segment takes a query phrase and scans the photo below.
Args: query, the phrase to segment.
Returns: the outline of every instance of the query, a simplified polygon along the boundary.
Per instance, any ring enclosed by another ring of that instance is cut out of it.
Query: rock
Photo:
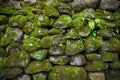
[[[111,63],[110,62],[109,67],[112,69],[120,69],[120,61],[115,61]]]
[[[0,47],[0,57],[4,57],[6,54],[6,50],[2,47]]]
[[[0,70],[4,69],[6,65],[6,62],[7,58],[5,57],[1,57],[0,60]]]
[[[44,49],[31,53],[30,54],[31,57],[36,60],[44,60],[46,58],[47,54],[47,50],[45,49]]]
[[[85,37],[89,36],[89,35],[91,32],[91,28],[89,27],[85,27],[81,28],[78,32],[78,33],[81,37]]]
[[[59,12],[58,11],[55,7],[51,6],[46,6],[44,10],[43,9],[43,14],[44,14],[50,17],[56,18],[60,16]]]
[[[89,73],[90,80],[105,80],[105,74],[102,72],[96,72],[92,73]]]
[[[38,27],[50,26],[49,25],[49,17],[44,14],[39,14],[35,16],[36,24]]]
[[[30,76],[25,74],[24,74],[21,76],[17,77],[17,80],[31,80]],[[15,80],[16,80],[16,79],[15,78]]]
[[[46,72],[50,71],[52,68],[52,64],[48,61],[50,60],[45,60],[43,61],[34,61],[29,64],[26,68],[24,68],[25,73],[28,74],[32,74],[40,72],[44,72],[42,71]]]
[[[42,37],[41,43],[41,47],[44,48],[48,48],[52,46],[53,44],[53,36],[47,36],[43,38]]]
[[[117,53],[113,53],[102,51],[101,53],[102,57],[102,61],[106,62],[113,61],[117,61],[118,59],[118,54]]]
[[[49,54],[52,55],[63,55],[64,54],[64,50],[60,47],[51,47],[49,50]]]
[[[74,55],[79,53],[83,51],[85,48],[82,42],[73,40],[67,40],[66,45],[65,55]]]
[[[36,2],[32,4],[33,7],[38,9],[43,10],[44,9],[46,5],[45,2],[40,1],[36,1]]]
[[[78,11],[79,11],[86,7],[86,4],[84,0],[75,0],[72,2],[72,6],[73,10]]]
[[[120,1],[116,0],[112,1],[114,0],[102,0],[100,4],[100,8],[103,9],[112,10],[116,10],[119,6]]]
[[[70,65],[81,66],[86,64],[87,62],[86,58],[82,55],[80,54],[79,54],[72,56],[70,59]]]
[[[0,15],[0,25],[3,24],[7,23],[8,21],[8,20],[7,16],[3,15]]]
[[[9,18],[9,22],[10,26],[15,27],[23,27],[25,25],[26,21],[27,20],[25,16],[21,15],[16,15],[18,16],[14,16]]]
[[[31,52],[36,51],[40,46],[41,40],[39,38],[29,37],[30,38],[26,38],[24,41],[23,45],[22,46],[24,50]]]
[[[68,39],[79,39],[80,37],[77,32],[74,28],[72,28],[65,34],[65,38]]]
[[[52,6],[56,7],[60,2],[60,0],[46,0],[45,3],[47,6]]]
[[[52,44],[54,45],[58,45],[64,43],[65,43],[65,39],[64,39],[63,35],[55,35],[53,36],[53,40]]]
[[[61,29],[51,28],[53,29],[51,29],[47,32],[51,35],[59,35],[65,33],[65,30]]]
[[[118,9],[113,13],[114,19],[115,20],[116,20],[120,19],[120,9]]]
[[[107,70],[106,73],[106,79],[109,80],[119,80],[120,78],[120,70]]]
[[[61,14],[67,14],[72,15],[72,10],[70,4],[64,3],[60,3],[58,6],[58,10],[60,13]]]
[[[62,80],[60,79],[65,80],[70,80],[68,79],[73,80],[86,80],[87,74],[84,68],[82,67],[66,66],[55,66],[49,74],[49,80]]]
[[[44,37],[48,35],[48,29],[42,28],[35,28],[31,34],[31,36],[37,37],[40,38]]]
[[[97,9],[94,14],[95,16],[95,18],[105,19],[109,20],[113,20],[114,18],[113,13],[107,10]]]
[[[85,67],[87,71],[101,71],[107,69],[107,65],[102,61],[95,61],[88,63]]]
[[[86,50],[86,52],[91,52],[95,51],[102,46],[102,38],[100,37],[87,37],[84,43]]]
[[[8,3],[8,5],[14,8],[15,9],[22,9],[21,4],[21,2],[19,1],[14,1],[10,0]]]
[[[66,2],[73,2],[75,0],[61,0],[59,1]]]
[[[112,36],[112,30],[108,29],[101,29],[97,31],[97,34],[102,37],[106,39],[109,38],[113,37]]]
[[[68,15],[61,15],[55,22],[53,26],[54,28],[58,28],[62,29],[67,28],[72,26],[72,18]]]
[[[11,79],[16,77],[22,73],[24,71],[22,69],[18,68],[7,68],[0,71],[0,78],[2,79],[6,79],[4,80],[8,79]]]
[[[6,30],[6,25],[0,25],[0,31],[3,32]]]
[[[20,48],[18,43],[12,42],[6,47],[6,49],[7,55],[6,53],[7,56],[13,53],[18,51],[19,49]]]
[[[13,53],[9,56],[7,57],[6,66],[9,67],[25,67],[29,64],[30,60],[29,54],[22,50],[20,51],[16,51],[18,52]]]
[[[69,59],[69,57],[65,56],[50,56],[49,58],[50,62],[52,62],[54,64],[60,65],[64,65],[68,63]]]
[[[85,0],[86,3],[88,7],[95,8],[98,6],[99,2],[99,0]]]
[[[119,51],[120,49],[120,41],[116,38],[111,38],[108,40],[103,42],[101,49],[104,51],[110,51],[108,52],[115,51]]]
[[[33,75],[33,80],[46,80],[47,79],[47,75],[42,73],[38,73]]]
[[[36,0],[24,0],[24,2],[30,2],[30,4],[32,4],[36,2]]]
[[[102,58],[101,54],[93,53],[88,54],[84,55],[86,56],[87,60],[92,61],[96,61],[101,59]]]
[[[23,31],[27,34],[31,34],[33,30],[35,27],[35,25],[31,22],[27,22],[23,28]]]

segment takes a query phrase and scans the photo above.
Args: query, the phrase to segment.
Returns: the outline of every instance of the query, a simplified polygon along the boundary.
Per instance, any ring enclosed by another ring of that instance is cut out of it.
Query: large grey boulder
[[[85,0],[86,3],[88,7],[95,8],[98,6],[100,0]]]
[[[103,9],[111,10],[115,10],[119,7],[120,3],[120,1],[118,0],[102,0],[100,4],[100,8]]]

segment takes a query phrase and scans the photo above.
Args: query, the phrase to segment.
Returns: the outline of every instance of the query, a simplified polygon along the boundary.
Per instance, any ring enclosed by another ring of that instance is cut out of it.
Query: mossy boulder
[[[7,23],[8,21],[8,17],[4,15],[0,15],[0,25],[3,24]]]
[[[23,46],[22,44],[23,49],[28,51],[31,52],[32,52],[38,49],[39,47],[40,49],[40,45],[41,41],[39,38],[29,37],[30,38],[26,38],[24,41]]]
[[[33,77],[34,80],[46,80],[47,79],[47,75],[43,73],[36,73],[38,74],[34,74]]]
[[[56,45],[57,45],[65,43],[67,41],[64,39],[64,35],[54,35],[53,38],[53,43],[51,44]]]
[[[24,68],[25,73],[28,74],[32,74],[44,71],[45,72],[47,72],[51,70],[52,68],[52,64],[48,61],[50,60],[46,60],[42,61],[34,61],[29,64],[26,68]]]
[[[23,30],[26,34],[31,34],[34,28],[35,28],[35,24],[32,23],[32,22],[28,22],[24,25]]]
[[[102,38],[100,37],[93,37],[89,36],[91,37],[87,37],[84,43],[86,50],[86,52],[91,52],[95,51],[102,46]]]
[[[82,42],[78,40],[77,41],[73,40],[67,40],[66,45],[65,55],[74,55],[79,53],[85,50],[85,48]]]
[[[9,67],[15,67],[13,66],[18,67],[25,67],[29,64],[30,60],[29,54],[22,50],[20,51],[18,51],[14,53],[7,57],[6,66]]]
[[[113,61],[117,61],[118,59],[118,54],[117,53],[113,53],[102,51],[101,53],[102,57],[102,61],[107,62]]]
[[[47,50],[45,49],[44,49],[31,53],[30,54],[31,57],[36,60],[44,60],[46,58],[47,54]]]
[[[65,56],[50,56],[49,58],[50,62],[52,62],[54,64],[60,65],[64,65],[68,63],[69,59],[69,57]]]
[[[67,28],[72,26],[72,18],[68,15],[61,15],[55,22],[53,26],[55,28],[61,28],[59,29],[63,28],[61,29]]]
[[[16,78],[18,79],[15,80],[31,80],[30,76],[25,74],[22,75]]]
[[[102,58],[101,54],[93,53],[89,53],[84,55],[86,56],[86,57],[88,61],[96,61],[101,59]]]
[[[119,51],[120,49],[120,41],[116,38],[112,37],[114,38],[110,38],[109,40],[103,42],[101,49],[104,51]]]
[[[31,36],[38,37],[40,38],[48,35],[48,29],[42,28],[38,28],[36,27],[31,34]]]
[[[85,57],[81,54],[76,54],[78,55],[73,55],[70,59],[70,65],[79,66],[81,66],[87,64],[87,61]]]
[[[85,66],[85,67],[87,71],[102,71],[106,69],[107,69],[107,65],[102,61],[94,61],[89,63]]]
[[[110,62],[109,67],[112,69],[120,69],[120,61],[115,61],[111,63]]]
[[[24,27],[25,24],[27,19],[26,20],[26,16],[20,15],[15,15],[17,16],[10,17],[9,22],[10,26],[15,27]]]
[[[60,35],[66,32],[64,31],[66,30],[60,29],[53,28],[51,29],[47,32],[51,35]]]
[[[56,18],[60,16],[59,12],[58,11],[55,7],[51,6],[46,6],[44,10],[43,9],[43,14],[44,14],[50,17]]]
[[[49,74],[49,80],[62,80],[60,79],[67,80],[86,80],[87,73],[86,72],[84,68],[82,67],[66,66],[55,66]]]
[[[12,79],[16,77],[22,73],[24,71],[22,69],[18,68],[7,68],[0,71],[0,78],[5,80],[8,79]]]

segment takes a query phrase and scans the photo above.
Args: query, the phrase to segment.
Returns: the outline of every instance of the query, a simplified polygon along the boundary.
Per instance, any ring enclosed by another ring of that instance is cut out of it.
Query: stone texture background
[[[120,0],[23,0],[0,0],[0,80],[120,80]]]

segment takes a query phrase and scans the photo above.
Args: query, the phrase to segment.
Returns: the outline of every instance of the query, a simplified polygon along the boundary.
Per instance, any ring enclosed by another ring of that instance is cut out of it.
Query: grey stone
[[[90,73],[88,74],[90,79],[91,80],[105,80],[105,74],[102,72],[93,72],[95,73]]]
[[[21,4],[21,2],[19,1],[14,1],[10,0],[8,3],[8,5],[12,6],[14,9],[22,9]]]
[[[33,80],[46,80],[47,79],[47,75],[43,73],[38,73],[33,75]]]
[[[17,80],[31,80],[30,76],[25,74],[23,75],[18,77]],[[15,78],[15,80],[16,80],[16,79]]]
[[[85,0],[86,3],[88,7],[95,8],[98,6],[100,0]]]

